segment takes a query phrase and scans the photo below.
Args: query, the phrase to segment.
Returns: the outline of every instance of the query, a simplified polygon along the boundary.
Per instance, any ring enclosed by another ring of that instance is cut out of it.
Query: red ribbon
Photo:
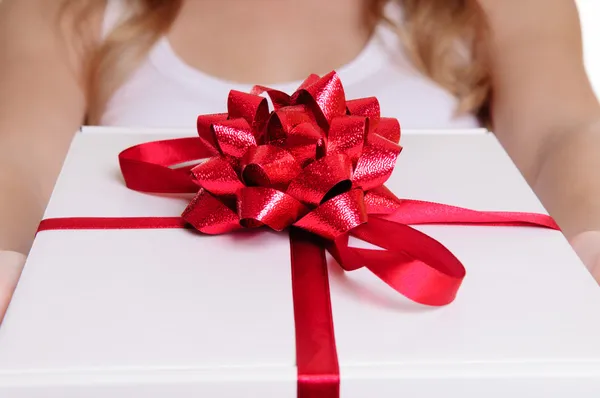
[[[38,231],[63,229],[192,228],[206,234],[223,234],[246,228],[268,227],[278,231],[290,229],[293,297],[295,317],[298,378],[298,397],[339,397],[339,375],[325,257],[325,250],[330,252],[344,270],[350,271],[365,267],[395,290],[418,303],[439,306],[452,302],[465,275],[465,268],[452,253],[436,240],[412,228],[406,224],[461,224],[531,226],[559,229],[550,217],[542,214],[477,211],[434,203],[399,199],[383,185],[392,173],[399,153],[400,127],[398,120],[380,117],[377,98],[366,98],[347,101],[339,77],[333,72],[323,77],[311,75],[292,96],[269,88],[257,87],[249,94],[231,90],[228,101],[228,113],[199,116],[197,125],[199,137],[150,142],[126,149],[118,156],[126,185],[133,190],[158,193],[197,193],[181,217],[48,219],[42,222]],[[348,246],[351,235],[385,250],[360,249]],[[275,107],[271,113],[266,98],[259,95],[267,93]],[[200,160],[195,166],[176,166]]]

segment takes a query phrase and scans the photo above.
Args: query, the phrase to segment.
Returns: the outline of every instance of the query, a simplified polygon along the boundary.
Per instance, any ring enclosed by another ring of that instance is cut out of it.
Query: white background
[[[584,40],[584,50],[587,69],[591,80],[597,94],[600,98],[600,0],[578,0],[577,3],[579,7]]]

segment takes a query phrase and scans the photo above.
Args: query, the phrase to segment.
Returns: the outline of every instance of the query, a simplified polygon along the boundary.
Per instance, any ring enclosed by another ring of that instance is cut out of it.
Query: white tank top
[[[197,115],[226,112],[227,95],[231,89],[248,92],[253,86],[229,82],[208,75],[188,65],[175,53],[166,37],[162,37],[131,76],[115,93],[109,101],[100,124],[105,126],[189,129],[195,127]],[[452,95],[427,78],[415,71],[404,54],[396,34],[384,26],[380,26],[364,49],[354,60],[337,70],[345,90],[347,99],[376,96],[380,103],[382,116],[398,118],[403,129],[467,129],[480,127],[477,118],[472,115],[455,116],[457,101]],[[102,33],[106,36],[124,15],[123,0],[108,0]],[[287,84],[270,85],[271,87],[291,94],[301,82],[291,82]]]

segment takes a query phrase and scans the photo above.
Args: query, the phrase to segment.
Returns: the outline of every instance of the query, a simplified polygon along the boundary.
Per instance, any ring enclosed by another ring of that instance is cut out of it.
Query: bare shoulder
[[[77,19],[86,9],[80,8],[89,2],[101,8],[101,0],[1,0],[0,8],[0,168],[28,170],[39,170],[34,176],[44,188],[44,192],[49,192],[73,135],[84,121],[87,108],[85,85],[85,64],[87,52],[83,51],[84,45],[99,37],[101,13],[92,13],[81,21]]]
[[[580,29],[577,6],[574,0],[478,0],[479,3],[485,12],[496,40],[501,41],[528,38],[532,39],[542,37],[546,35],[563,36],[568,35],[571,40],[580,40]]]
[[[54,56],[63,60],[75,73],[80,72],[87,51],[100,37],[100,29],[105,0],[0,0],[0,40],[2,44],[4,55],[11,54],[11,58],[36,54]]]
[[[525,173],[535,175],[534,161],[547,145],[563,134],[580,129],[598,119],[600,115],[600,108],[589,81],[584,65],[581,28],[577,6],[573,0],[478,0],[486,15],[490,33],[486,41],[486,48],[489,54],[492,79],[492,115],[494,132]]]

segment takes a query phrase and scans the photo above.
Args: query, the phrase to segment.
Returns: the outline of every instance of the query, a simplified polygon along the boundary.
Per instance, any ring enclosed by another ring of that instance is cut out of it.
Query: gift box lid
[[[156,396],[143,388],[166,388],[170,394],[192,384],[195,392],[222,397],[278,391],[279,396],[294,396],[296,370],[288,236],[266,231],[222,236],[202,236],[183,230],[97,230],[89,231],[46,231],[38,235],[0,331],[0,390],[31,397],[35,388],[61,388],[59,396],[101,390],[99,386],[127,385],[138,396]],[[345,273],[329,258],[332,309],[344,396],[367,396],[375,384],[385,393],[412,392],[412,396],[425,397],[445,391],[453,380],[499,380],[497,393],[515,380],[575,380],[568,388],[596,389],[600,380],[600,318],[596,316],[600,303],[600,290],[560,232],[541,228],[437,225],[416,227],[446,245],[464,264],[468,273],[454,303],[434,309],[410,302],[364,270]],[[493,135],[468,131],[432,132],[404,132],[401,143],[405,147],[387,187],[399,197],[439,202],[480,210],[546,212]],[[119,173],[117,153],[133,144],[173,137],[169,132],[91,131],[76,135],[44,217],[120,217],[179,216],[189,199],[180,196],[144,194],[127,189]]]

